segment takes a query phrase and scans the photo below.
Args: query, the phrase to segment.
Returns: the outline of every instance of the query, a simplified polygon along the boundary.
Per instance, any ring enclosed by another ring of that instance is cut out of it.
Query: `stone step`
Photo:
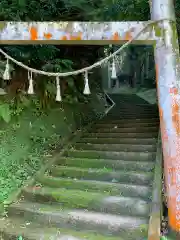
[[[129,105],[140,106],[147,106],[152,107],[152,105],[148,103],[148,102],[141,98],[136,96],[131,96],[133,95],[129,96],[130,95],[125,96],[124,94],[120,94],[116,95],[117,94],[111,94],[113,95],[109,95],[117,105],[121,104],[129,106]],[[158,106],[155,104],[153,104],[153,106]]]
[[[119,124],[114,123],[110,123],[102,122],[103,123],[99,123],[93,124],[95,125],[92,127],[98,128],[111,128],[115,127],[119,128],[134,127],[155,127],[159,126],[159,122],[148,122],[142,123],[144,122],[140,123],[142,122],[135,122],[131,123],[127,122],[127,123],[125,122],[120,124],[118,123]]]
[[[151,111],[145,110],[142,108],[143,109],[139,109],[137,108],[132,106],[132,109],[126,108],[128,109],[122,109],[120,105],[118,108],[116,107],[111,108],[111,109],[108,114],[107,116],[111,115],[113,113],[117,113],[118,116],[119,114],[119,116],[124,113],[124,114],[128,114],[132,115],[130,114],[136,115],[141,114],[143,115],[144,113],[144,115],[148,114],[146,115],[152,115],[150,114],[158,116],[159,112],[157,111]]]
[[[89,211],[93,211],[97,212],[114,214],[118,215],[143,217],[148,218],[150,211],[151,206],[151,201],[146,201],[140,198],[136,198],[117,196],[111,196],[107,193],[90,192],[82,190],[75,190],[65,189],[59,188],[58,182],[60,183],[59,179],[46,177],[44,180],[45,184],[49,180],[52,186],[52,188],[43,187],[39,189],[27,189],[24,195],[24,200],[42,203],[49,203],[54,205],[58,205],[59,209],[65,209],[69,208],[80,209],[84,209]]]
[[[132,103],[130,104],[123,104],[115,105],[113,109],[112,107],[112,111],[114,109],[120,112],[121,111],[134,112],[135,110],[139,111],[143,111],[144,110],[145,112],[149,112],[158,113],[158,109],[156,108],[154,108],[150,107],[152,108],[145,106],[135,105]]]
[[[146,115],[141,116],[143,115],[134,115],[130,116],[122,114],[121,115],[119,114],[113,113],[115,114],[111,113],[113,114],[109,114],[107,118],[106,116],[106,120],[110,120],[114,119],[114,120],[116,119],[121,120],[128,119],[132,120],[141,118],[142,120],[145,119],[149,118],[150,119],[157,117],[155,116],[149,117]]]
[[[10,218],[0,219],[0,234],[3,240],[16,240],[19,238],[18,237],[22,236],[24,240],[125,240],[125,239],[118,236],[119,237],[107,236],[108,237],[95,233],[91,232],[79,231],[74,231],[70,229],[50,227],[42,226],[41,224],[35,223],[31,221],[26,221],[22,218],[16,216]]]
[[[156,138],[104,138],[106,137],[102,138],[86,137],[83,137],[76,142],[78,143],[83,143],[106,144],[118,144],[139,145],[143,144],[144,145],[151,145],[156,144],[157,140]]]
[[[154,169],[154,162],[136,161],[129,161],[117,160],[109,159],[111,160],[103,159],[98,159],[78,158],[68,158],[61,157],[56,163],[56,164],[73,167],[88,168],[110,168],[115,170],[130,171],[146,172],[150,171]]]
[[[129,183],[143,185],[149,184],[151,183],[153,178],[153,174],[150,172],[142,173],[141,171],[140,173],[136,172],[128,171],[130,172],[122,171],[115,171],[112,169],[105,168],[103,169],[97,169],[93,168],[91,169],[74,167],[60,166],[55,166],[50,170],[49,171],[52,176],[68,178],[74,179],[91,180],[113,182],[113,181],[121,183]]]
[[[138,108],[143,109],[147,110],[145,109],[151,110],[158,111],[158,106],[152,105],[148,104],[150,105],[140,104],[135,104],[133,102],[129,103],[125,103],[121,104],[119,102],[119,106],[117,105],[114,107],[119,108],[120,105],[121,108],[119,109],[131,109]]]
[[[150,113],[148,112],[153,113],[158,113],[158,109],[154,109],[152,108],[140,106],[136,106],[132,104],[131,103],[131,107],[129,103],[128,105],[121,104],[118,106],[119,105],[113,107],[115,108],[112,108],[112,111],[115,110],[118,112],[123,112],[136,113],[143,112],[147,113],[145,112]]]
[[[114,113],[116,113],[120,115],[122,114],[135,115],[144,115],[151,116],[155,115],[158,116],[158,112],[156,111],[151,111],[149,110],[147,111],[143,109],[139,109],[133,108],[132,110],[128,109],[124,109],[118,108],[120,109],[112,108],[110,112],[109,113],[109,114]]]
[[[141,111],[147,112],[158,113],[158,109],[156,107],[155,109],[147,107],[134,105],[135,104],[130,104],[124,105],[126,104],[122,104],[118,105],[114,105],[114,108],[112,108],[112,111],[115,110],[118,112],[135,112],[136,109],[136,112],[143,112]]]
[[[134,127],[120,128],[116,127],[112,128],[92,128],[90,131],[94,133],[98,132],[105,133],[110,133],[108,132],[117,133],[149,133],[147,132],[153,133],[153,132],[157,133],[159,128],[159,126],[154,126],[156,127]]]
[[[105,138],[114,138],[118,139],[129,138],[136,138],[141,139],[146,138],[153,139],[157,138],[158,134],[158,132],[150,132],[142,133],[144,132],[138,133],[136,132],[132,133],[128,132],[124,133],[112,132],[99,132],[95,133],[94,131],[94,133],[90,132],[87,132],[83,134],[83,137],[88,137]]]
[[[116,97],[115,99],[113,95],[112,98],[113,99],[116,101],[117,105],[119,104],[119,105],[127,107],[132,107],[132,105],[138,107],[151,108],[155,107],[153,108],[158,109],[158,106],[155,104],[150,104],[146,101],[147,102],[135,102],[137,101],[133,98],[134,99],[130,99],[124,98],[124,100],[121,96],[121,99],[118,100]]]
[[[117,124],[128,123],[134,124],[132,123],[147,123],[158,122],[159,124],[159,120],[158,116],[157,118],[148,118],[144,119],[146,118],[143,119],[139,118],[132,119],[124,118],[125,119],[114,118],[112,119],[105,117],[103,119],[98,121],[98,123],[108,123],[113,124],[111,123],[115,124],[113,123]]]
[[[116,109],[131,109],[129,110],[133,109],[132,110],[137,108],[138,109],[152,110],[157,111],[158,109],[158,107],[153,105],[146,105],[142,104],[144,105],[140,104],[134,104],[132,100],[131,102],[128,103],[124,102],[120,102],[117,104],[115,106]]]
[[[124,104],[120,104],[114,105],[115,106],[111,109],[114,110],[118,111],[116,112],[120,111],[124,111],[133,112],[136,110],[137,112],[145,110],[143,111],[148,112],[158,113],[159,112],[158,108],[152,108],[140,105],[138,106],[132,103],[128,104],[126,104],[122,103]]]
[[[106,143],[108,144],[90,143],[77,143],[73,145],[73,148],[79,150],[92,150],[109,151],[107,150],[114,151],[125,151],[142,152],[155,152],[156,150],[156,144],[143,145],[127,144],[112,144]]]
[[[92,231],[96,232],[105,236],[109,236],[111,234],[115,236],[120,236],[125,237],[128,239],[140,239],[147,236],[148,220],[147,218],[141,218],[129,216],[116,216],[116,215],[92,212],[74,209],[66,210],[61,210],[56,207],[44,204],[44,205],[36,203],[28,202],[22,202],[15,204],[11,205],[9,209],[9,216],[16,215],[21,216],[25,219],[33,222],[35,221],[42,224],[42,226],[50,227],[65,228],[69,228],[73,230],[79,230]],[[142,232],[142,228],[146,228],[147,229]]]
[[[120,109],[113,108],[112,109],[109,113],[109,114],[114,113],[116,113],[120,115],[123,114],[135,115],[139,115],[140,114],[149,116],[154,115],[158,116],[158,112],[156,111],[150,110],[146,110],[142,108],[143,109],[137,109],[135,108],[131,109],[127,108],[129,109],[125,109],[119,108]]]
[[[56,187],[57,187],[58,183],[60,187],[65,190],[75,190],[75,192],[79,190],[81,190],[85,192],[95,192],[104,194],[108,194],[110,196],[116,196],[131,197],[140,198],[148,202],[151,198],[151,192],[152,186],[142,185],[128,184],[109,182],[90,180],[92,181],[86,180],[78,180],[67,178],[54,178],[51,176],[37,176],[36,178],[38,182],[51,187],[55,186]],[[24,195],[27,194],[27,188],[23,193]],[[36,188],[30,188],[31,191],[33,189],[36,190]],[[45,181],[47,177],[49,182]]]
[[[127,116],[125,115],[130,116],[147,116],[147,118],[149,118],[158,117],[159,115],[159,113],[157,112],[149,111],[145,111],[142,109],[143,110],[135,109],[130,111],[129,109],[127,110],[123,110],[115,108],[112,108],[108,114],[107,117],[112,116],[110,115],[114,115],[116,114],[118,116],[124,115]]]
[[[123,152],[109,151],[104,151],[86,150],[80,150],[82,151],[76,150],[69,150],[64,153],[64,156],[68,157],[87,158],[107,159],[111,159],[120,160],[118,159],[125,160],[129,161],[127,160],[134,161],[132,160],[145,161],[154,161],[156,153],[157,152],[129,152],[121,151]]]

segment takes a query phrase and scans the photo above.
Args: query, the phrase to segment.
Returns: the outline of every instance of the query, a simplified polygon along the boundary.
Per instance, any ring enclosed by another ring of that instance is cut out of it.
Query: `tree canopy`
[[[6,0],[1,0],[0,5],[0,20],[27,21],[71,21],[69,20],[78,21],[112,21],[143,20],[148,20],[150,12],[149,9],[149,4],[147,0],[102,0],[98,1],[94,0],[78,0],[76,1],[70,0],[11,0],[13,1]]]

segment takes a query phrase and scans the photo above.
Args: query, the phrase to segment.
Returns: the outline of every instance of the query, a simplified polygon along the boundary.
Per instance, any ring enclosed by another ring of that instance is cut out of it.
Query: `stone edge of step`
[[[152,187],[148,186],[141,186],[129,184],[117,184],[113,183],[109,184],[103,183],[104,182],[93,181],[93,185],[91,186],[86,185],[90,191],[88,191],[86,195],[91,193],[93,194],[95,198],[99,198],[100,196],[105,197],[114,196],[125,197],[129,197],[133,199],[140,199],[147,202],[151,202],[151,193]],[[25,188],[22,193],[22,197],[26,199],[26,198],[30,197],[32,201],[34,199],[37,201],[38,198],[40,202],[47,202],[51,201],[58,202],[59,197],[63,195],[60,194],[65,194],[65,199],[67,198],[66,193],[68,190],[68,194],[81,193],[83,192],[82,188],[80,188],[79,183],[77,187],[72,187],[68,188],[65,186],[59,189],[57,187],[48,186],[44,186],[38,187],[39,185],[38,183],[36,188],[36,186],[34,186]],[[78,180],[75,182],[83,183],[83,187],[85,182],[87,185],[88,183],[92,184],[92,181],[86,181]],[[37,183],[41,182],[41,184],[45,184],[46,182],[47,181],[43,182],[43,178],[42,181],[37,181]],[[99,184],[99,189],[103,189],[102,190],[98,190],[97,184]],[[49,186],[51,183],[50,178],[49,180]]]
[[[106,237],[104,236],[82,231],[81,232],[73,231],[69,229],[63,229],[51,228],[43,227],[29,221],[25,221],[17,217],[12,217],[8,219],[0,219],[0,237],[3,237],[3,239],[10,240],[16,240],[21,236],[27,240],[37,240],[41,239],[46,240],[52,239],[65,240],[69,239],[74,240],[91,240],[93,235],[93,240],[124,240],[126,239],[119,237],[121,236],[115,237]]]
[[[140,197],[133,197],[117,195],[108,195],[107,193],[101,192],[92,192],[91,196],[95,194],[95,196],[87,203],[84,206],[80,204],[78,199],[76,205],[74,205],[74,208],[81,209],[86,209],[90,211],[97,211],[97,212],[113,214],[128,216],[147,217],[149,216],[151,207],[151,201],[145,200]],[[36,191],[26,189],[24,192],[24,199],[28,201],[29,200],[41,203],[50,203],[50,199],[53,204],[63,207],[67,208],[72,206],[68,206],[68,200],[66,201],[63,199],[61,202],[61,197],[59,197],[60,201],[56,201],[56,198],[52,199],[51,191],[52,192],[59,189],[57,187],[47,186],[49,187],[43,186],[42,189],[43,191],[37,189]],[[79,193],[79,196],[83,195],[84,193],[82,189],[76,191],[76,194]],[[66,195],[66,191],[65,193],[61,193],[65,195]],[[74,199],[76,199],[75,196]]]
[[[133,179],[137,177],[137,181],[142,180],[143,185],[148,183],[153,180],[153,172],[149,171],[150,172],[145,172],[139,171],[141,172],[133,171],[124,171],[111,169],[109,170],[99,168],[90,168],[72,167],[65,166],[59,165],[55,165],[57,166],[52,167],[50,171],[52,177],[58,177],[58,174],[61,178],[62,176],[59,175],[63,172],[64,169],[67,172],[81,172],[85,174],[94,174],[94,180],[101,181],[98,179],[101,173],[101,176],[104,176],[104,179],[107,177],[109,179],[111,177],[113,181],[113,179],[119,179],[118,182],[118,183],[122,183],[121,182],[124,178],[129,177],[128,180],[129,179],[133,178]],[[88,176],[87,178],[85,177],[82,179],[80,177],[74,180],[80,179],[79,180],[88,180]],[[122,179],[118,177],[122,176]],[[107,182],[106,181],[106,180],[100,180],[103,181]],[[110,180],[108,180],[108,182],[112,181]],[[89,180],[92,180],[90,177]],[[128,183],[129,181],[129,180],[126,182]],[[129,175],[131,176],[130,178]]]
[[[123,216],[119,216],[111,214],[100,213],[88,211],[73,209],[57,211],[57,208],[51,205],[50,208],[48,205],[36,203],[28,202],[19,202],[14,204],[10,206],[10,217],[15,215],[20,216],[20,214],[28,216],[27,218],[32,220],[35,218],[40,223],[48,224],[50,226],[56,226],[65,228],[74,225],[79,224],[80,227],[82,223],[82,230],[86,226],[88,230],[92,230],[88,227],[97,228],[98,231],[98,226],[104,230],[108,229],[111,232],[127,231],[130,232],[139,229],[143,225],[148,223],[148,219],[143,217]]]

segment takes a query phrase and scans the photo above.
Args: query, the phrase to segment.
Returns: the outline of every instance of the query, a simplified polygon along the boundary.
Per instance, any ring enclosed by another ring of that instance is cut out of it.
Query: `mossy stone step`
[[[120,116],[122,115],[129,116],[141,116],[154,117],[158,116],[158,113],[159,112],[148,109],[142,109],[138,108],[140,109],[131,109],[133,110],[125,109],[119,109],[117,112],[117,109],[112,109],[110,113],[108,114],[110,115],[114,113]]]
[[[127,123],[145,123],[158,122],[159,124],[159,117],[153,118],[148,118],[144,119],[143,117],[143,119],[139,118],[133,119],[123,118],[125,119],[118,119],[120,118],[114,119],[115,118],[110,119],[109,117],[104,117],[103,119],[98,121],[98,123],[108,123],[113,124],[111,123],[115,124],[114,123],[118,124]]]
[[[52,203],[59,203],[62,205],[56,208],[62,209],[67,208],[74,208],[85,209],[92,208],[97,202],[101,202],[104,198],[109,196],[108,192],[101,193],[97,192],[90,192],[82,190],[61,188],[61,186],[59,186],[59,188],[39,187],[33,186],[31,187],[27,187],[23,192],[23,198],[26,200],[30,201],[43,203],[47,202]]]
[[[111,196],[106,192],[102,193],[94,192],[87,192],[83,190],[76,190],[60,189],[58,185],[59,182],[58,179],[50,179],[49,177],[49,182],[54,186],[51,188],[44,187],[37,189],[35,186],[35,189],[31,188],[26,188],[24,196],[28,201],[33,201],[42,203],[58,204],[58,207],[62,209],[70,208],[81,209],[85,209],[90,211],[94,211],[114,214],[117,215],[132,216],[143,217],[148,218],[150,211],[150,201],[146,201],[140,198],[134,198],[118,196]],[[44,183],[50,184],[46,182],[48,181],[48,177],[44,178]],[[55,187],[56,184],[56,189]]]
[[[149,116],[146,114],[133,114],[135,115],[131,114],[133,115],[128,114],[120,113],[115,110],[113,111],[109,112],[111,113],[105,118],[108,119],[117,118],[121,119],[125,118],[123,119],[134,119],[138,118],[145,119],[149,118],[150,119],[158,117],[157,113],[155,116],[154,113],[151,117],[149,114]]]
[[[113,116],[117,116],[121,117],[123,115],[127,118],[133,116],[143,117],[145,116],[147,118],[154,118],[158,116],[158,112],[150,110],[136,109],[132,109],[134,110],[129,111],[129,109],[125,110],[126,109],[114,109],[116,108],[112,109],[111,110],[107,116],[107,117],[110,116],[108,117],[115,115]]]
[[[56,166],[49,170],[51,175],[53,176],[60,177],[76,179],[90,180],[105,181],[112,182],[112,181],[124,183],[133,183],[138,185],[144,185],[152,183],[153,175],[153,173],[149,172],[144,173],[140,172],[141,173],[135,172],[119,171],[115,171],[112,169],[105,168],[103,169],[99,169],[91,168],[93,169],[82,168],[72,167],[60,166]]]
[[[120,160],[118,159],[125,160],[129,161],[127,160],[134,161],[132,160],[141,161],[154,161],[156,152],[136,152],[130,151],[132,152],[128,152],[120,151],[122,152],[110,151],[104,151],[86,150],[69,150],[64,153],[64,156],[69,157],[85,158],[94,159],[94,158],[101,159],[111,159]]]
[[[158,113],[158,109],[154,108],[147,107],[143,106],[139,106],[129,105],[130,104],[126,105],[124,104],[119,107],[119,106],[116,107],[115,105],[114,110],[112,107],[112,111],[121,112],[136,113],[143,112],[143,109],[145,113],[147,112]]]
[[[140,239],[143,237],[147,236],[148,220],[147,218],[141,218],[129,216],[118,216],[110,214],[92,212],[81,210],[74,209],[66,210],[60,210],[57,206],[55,207],[52,205],[43,204],[28,202],[21,202],[14,204],[9,207],[9,216],[15,216],[23,217],[25,221],[27,220],[33,222],[35,221],[39,223],[44,227],[45,226],[70,229],[77,231],[81,231],[82,229],[85,231],[92,231],[96,232],[105,236],[111,236],[109,235],[118,236],[128,239]]]
[[[56,164],[59,165],[67,166],[71,167],[90,168],[108,168],[116,170],[126,171],[130,171],[147,172],[152,171],[154,168],[154,162],[136,161],[128,161],[118,160],[108,159],[110,160],[104,159],[98,159],[78,158],[69,158],[61,157],[60,159],[56,161]]]
[[[105,120],[113,120],[111,119],[116,120],[123,120],[128,119],[132,121],[132,120],[137,119],[141,119],[141,120],[145,119],[149,119],[149,121],[152,120],[150,121],[154,121],[151,119],[158,118],[158,116],[153,116],[151,117],[146,115],[142,116],[143,115],[139,116],[141,115],[128,116],[123,114],[119,114],[115,111],[114,113],[110,112],[112,113],[108,115]]]
[[[148,107],[144,106],[140,106],[139,104],[139,106],[135,105],[137,106],[131,105],[126,105],[124,104],[120,106],[122,107],[117,109],[121,110],[119,111],[123,110],[131,112],[132,111],[136,110],[139,111],[137,110],[142,111],[144,110],[146,113],[146,111],[149,112],[147,111],[152,112],[158,112],[158,108],[152,107],[146,106]]]
[[[41,176],[37,176],[37,178],[36,178],[40,183],[45,185],[47,183],[47,186],[53,187],[57,187],[58,184],[60,188],[66,189],[79,190],[83,190],[87,192],[92,192],[105,193],[109,195],[109,196],[113,196],[117,195],[118,196],[131,197],[135,197],[144,199],[149,201],[151,198],[152,192],[151,194],[152,189],[150,186],[136,185],[132,184],[114,183],[100,181],[90,180],[92,181],[86,180],[79,180],[64,178],[56,178],[49,177],[49,183],[43,181],[44,179],[46,179]],[[25,190],[24,194],[26,194],[27,190]],[[30,190],[31,190],[35,188],[30,188]],[[49,191],[51,190],[50,188]]]
[[[92,143],[113,144],[133,144],[138,145],[142,144],[147,145],[152,144],[156,144],[157,140],[156,138],[141,138],[143,139],[135,138],[103,138],[87,137],[83,137],[76,142],[78,143]]]
[[[155,127],[135,127],[119,128],[115,128],[117,127],[111,128],[93,128],[89,131],[94,132],[99,132],[110,133],[108,132],[117,133],[146,133],[151,132],[149,133],[157,132],[159,127],[157,126]]]
[[[142,145],[130,144],[115,144],[103,143],[105,144],[97,143],[90,143],[86,142],[88,143],[75,143],[73,146],[74,149],[81,150],[92,150],[109,151],[107,150],[114,151],[125,151],[142,152],[155,152],[156,150],[156,145],[154,144],[145,145],[141,144]]]
[[[118,109],[118,110],[115,108],[110,110],[112,111],[109,114],[115,113],[120,115],[119,116],[122,114],[129,115],[148,115],[146,116],[150,115],[151,116],[158,115],[158,113],[159,112],[148,109],[145,109],[145,110],[138,108],[132,109],[128,109],[122,108],[124,109]]]
[[[78,240],[126,240],[118,236],[119,237],[108,236],[104,236],[96,233],[91,232],[79,231],[74,231],[70,229],[50,227],[43,226],[40,224],[28,221],[24,221],[24,219],[22,218],[14,217],[10,217],[12,218],[0,219],[0,237],[2,237],[2,239],[11,240],[17,240],[21,235],[24,240],[41,240],[39,239],[46,240]]]
[[[149,122],[151,123],[145,122],[146,123],[136,122],[131,123],[127,122],[124,122],[120,124],[121,123],[115,124],[117,123],[111,123],[101,122],[103,123],[98,123],[94,124],[94,127],[99,128],[105,128],[103,127],[107,128],[118,127],[118,128],[131,127],[144,127],[155,126],[159,126],[159,122]]]
[[[110,114],[113,115],[119,116],[123,116],[127,118],[136,117],[146,117],[153,118],[159,115],[157,114],[159,113],[154,112],[156,113],[152,112],[144,112],[143,110],[141,111],[136,112],[138,111],[131,112],[127,111],[118,111],[118,112],[114,109],[115,110],[111,110]]]
[[[127,133],[129,132],[125,133],[111,132],[104,133],[100,132],[86,132],[88,133],[84,133],[82,137],[88,137],[105,138],[116,138],[120,139],[125,138],[136,138],[140,139],[144,138],[148,138],[152,139],[153,138],[157,138],[158,133],[156,132],[139,133]]]

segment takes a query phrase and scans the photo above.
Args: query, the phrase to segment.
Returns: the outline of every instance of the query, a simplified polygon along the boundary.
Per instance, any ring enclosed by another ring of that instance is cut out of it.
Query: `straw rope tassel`
[[[61,93],[60,84],[60,80],[58,75],[56,78],[56,85],[57,89],[56,96],[56,101],[61,102],[62,100]]]
[[[116,69],[115,62],[115,58],[113,58],[112,69],[112,73],[111,77],[112,79],[116,79],[117,78]]]
[[[87,95],[91,94],[88,81],[88,73],[86,70],[84,79],[85,81],[85,85],[84,89],[83,94]]]
[[[3,76],[3,79],[6,80],[10,80],[11,79],[10,72],[9,60],[7,57],[7,61],[5,69]]]
[[[30,74],[28,71],[28,77],[29,83],[28,94],[32,95],[33,93],[34,95],[33,81],[32,77],[33,73],[31,72]]]

